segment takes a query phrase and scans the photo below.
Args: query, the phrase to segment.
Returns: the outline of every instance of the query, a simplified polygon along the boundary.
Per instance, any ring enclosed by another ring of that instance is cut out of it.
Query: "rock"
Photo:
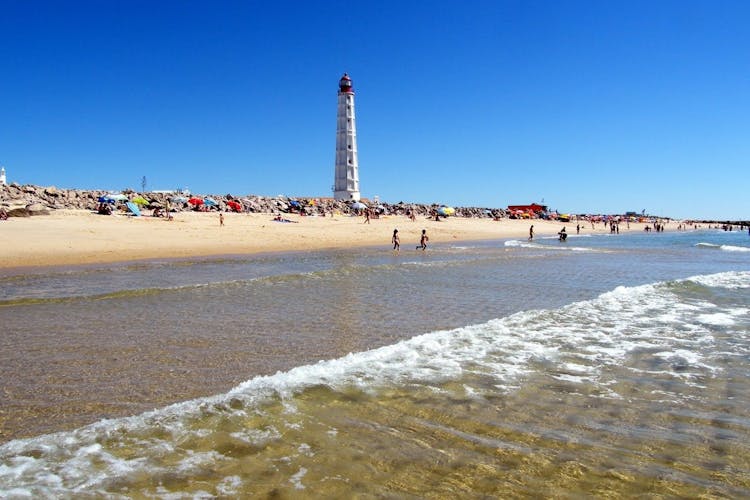
[[[49,210],[43,204],[39,203],[33,203],[26,206],[26,210],[30,216],[45,215],[49,215]]]
[[[25,208],[14,208],[16,209],[12,209],[7,212],[8,217],[30,217],[31,213]]]

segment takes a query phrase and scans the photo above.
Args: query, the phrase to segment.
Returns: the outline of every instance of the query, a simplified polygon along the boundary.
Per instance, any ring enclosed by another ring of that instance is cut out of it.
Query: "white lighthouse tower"
[[[337,117],[336,153],[335,166],[334,199],[360,201],[358,169],[358,160],[354,104],[354,93],[350,77],[345,73],[339,82]]]
[[[0,167],[0,185],[7,185],[6,174],[4,167]]]

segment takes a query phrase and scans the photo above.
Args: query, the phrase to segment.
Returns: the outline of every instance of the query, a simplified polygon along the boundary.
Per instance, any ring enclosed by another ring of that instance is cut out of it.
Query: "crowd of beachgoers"
[[[506,208],[494,207],[450,207],[437,203],[432,204],[399,202],[391,203],[365,199],[355,202],[322,197],[314,198],[303,197],[244,195],[194,195],[183,192],[152,192],[138,193],[132,190],[117,192],[97,190],[66,189],[13,183],[8,185],[0,185],[0,216],[4,218],[49,214],[51,210],[90,210],[105,214],[120,213],[129,213],[127,206],[128,202],[137,206],[149,215],[166,216],[170,213],[185,211],[259,213],[295,213],[300,215],[323,216],[334,214],[368,215],[374,217],[384,214],[438,218],[447,216],[500,219],[509,218],[538,218],[558,220],[565,223],[570,220],[651,222],[670,220],[666,217],[654,217],[645,215],[613,214],[560,215],[556,213],[518,214]],[[732,224],[741,226],[750,225],[750,221],[694,221]]]

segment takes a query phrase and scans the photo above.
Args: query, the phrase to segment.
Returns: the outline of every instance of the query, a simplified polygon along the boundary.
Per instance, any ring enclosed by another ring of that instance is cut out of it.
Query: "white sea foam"
[[[290,478],[289,482],[292,483],[297,490],[301,490],[305,489],[304,483],[302,485],[302,480],[307,473],[307,468],[300,468],[300,470]]]
[[[730,326],[736,324],[735,318],[731,314],[725,313],[715,313],[711,314],[704,314],[698,315],[696,319],[700,322],[705,324],[719,326]]]
[[[533,248],[545,248],[541,245],[519,240],[508,240],[504,242],[504,247],[510,247]]]
[[[723,309],[709,302],[681,301],[672,283],[617,288],[592,300],[575,303],[555,310],[532,310],[458,329],[428,333],[392,345],[249,380],[225,394],[180,403],[134,417],[103,421],[73,431],[13,441],[0,446],[0,496],[35,497],[73,496],[85,493],[103,495],[111,478],[163,474],[175,471],[185,475],[199,475],[234,459],[217,451],[199,452],[187,451],[179,444],[212,434],[216,415],[223,421],[245,422],[249,412],[262,411],[263,405],[280,399],[290,418],[298,412],[295,396],[310,387],[325,386],[338,390],[354,387],[377,396],[384,388],[424,386],[439,392],[453,390],[442,383],[459,381],[464,393],[476,398],[514,390],[533,374],[532,361],[552,365],[552,376],[569,384],[599,384],[602,397],[621,398],[607,373],[611,367],[620,366],[634,353],[647,353],[665,363],[657,367],[667,375],[696,386],[704,375],[721,369],[714,363],[711,326],[729,324],[748,310],[741,307]],[[240,441],[261,447],[280,438],[284,431],[271,426],[248,428],[240,422],[230,436]],[[691,277],[689,281],[713,287],[740,288],[750,287],[750,271]],[[221,492],[239,491],[241,479],[230,475],[220,481]],[[288,479],[294,486],[304,488],[305,468],[301,468]],[[296,450],[301,456],[311,453],[310,447],[301,443]],[[115,451],[119,448],[135,450],[126,458]],[[475,384],[474,380],[491,378],[492,384]]]
[[[694,276],[686,279],[685,281],[689,281],[710,287],[734,289],[750,288],[750,271],[731,271],[733,272],[728,272],[709,275]]]

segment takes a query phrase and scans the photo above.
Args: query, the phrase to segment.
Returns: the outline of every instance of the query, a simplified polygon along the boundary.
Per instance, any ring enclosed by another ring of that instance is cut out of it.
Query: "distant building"
[[[334,192],[334,200],[360,201],[358,170],[358,160],[354,104],[354,92],[350,77],[345,73],[339,81],[337,116],[336,146]]]
[[[0,185],[7,185],[6,173],[4,167],[0,167]]]

